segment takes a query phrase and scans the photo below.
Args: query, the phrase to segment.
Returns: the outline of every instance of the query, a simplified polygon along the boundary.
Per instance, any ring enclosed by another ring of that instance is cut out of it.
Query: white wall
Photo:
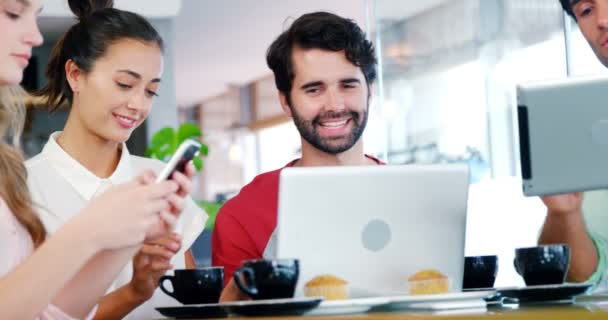
[[[305,13],[320,10],[325,10],[354,19],[365,29],[365,15],[364,0],[259,0],[255,1],[247,0],[184,0],[182,9],[175,22],[175,43],[179,49],[176,53],[177,91],[179,106],[188,107],[227,91],[231,85],[242,86],[271,74],[266,65],[265,54],[269,45],[289,24],[293,19]]]
[[[181,7],[181,0],[115,0],[115,7],[124,10],[136,12],[149,18],[160,18],[173,17],[177,15]],[[73,17],[66,0],[43,0],[42,2],[44,7],[41,13],[42,17]]]
[[[173,31],[174,21],[170,18],[164,18],[162,19],[155,19],[151,20],[153,26],[157,29],[164,41],[164,70],[162,76],[161,86],[159,90],[159,96],[155,99],[152,111],[146,121],[148,142],[153,134],[163,127],[168,126],[176,128],[178,124],[178,120],[176,90],[175,61],[175,44]]]

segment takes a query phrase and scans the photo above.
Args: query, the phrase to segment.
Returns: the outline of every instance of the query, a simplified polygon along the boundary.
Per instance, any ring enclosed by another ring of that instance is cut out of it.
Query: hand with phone
[[[191,180],[196,173],[196,169],[192,163],[192,159],[197,156],[201,147],[201,144],[191,139],[187,139],[181,143],[177,150],[156,178],[156,182],[160,183],[166,180],[171,180],[179,184],[179,189],[176,194],[179,199],[173,199],[171,207],[171,213],[175,215],[181,212],[185,204],[185,197],[191,193],[192,185]],[[174,202],[178,205],[173,205]]]
[[[176,172],[169,179],[156,183],[157,175],[150,171],[144,171],[134,182],[145,191],[153,191],[157,189],[171,188],[157,197],[144,192],[142,196],[149,197],[163,201],[164,205],[153,211],[151,215],[152,221],[145,232],[145,241],[143,237],[137,244],[139,249],[133,258],[133,272],[132,277],[128,284],[115,291],[115,295],[108,296],[101,302],[99,307],[104,315],[110,313],[119,317],[138,307],[142,303],[149,299],[158,285],[158,281],[168,270],[173,268],[171,260],[180,250],[182,246],[182,236],[171,232],[186,204],[186,198],[192,189],[191,178],[195,175],[196,171],[193,164],[187,163],[185,167],[184,173]],[[132,208],[131,212],[121,213],[125,215],[131,215],[140,208],[132,198],[133,194],[124,194],[121,202],[125,207]],[[119,226],[127,225],[130,230],[140,230],[128,225],[132,223],[123,219],[111,219],[109,222],[116,226],[116,221],[120,221]],[[121,297],[130,297],[126,303]],[[133,232],[129,232],[126,236],[133,237]],[[117,311],[116,306],[120,306],[121,310]],[[186,257],[175,257],[180,260]],[[123,189],[118,191],[127,191]]]
[[[172,176],[174,172],[186,173],[186,167],[198,154],[201,147],[201,144],[191,139],[187,139],[181,143],[177,150],[157,177],[156,182],[160,182],[169,179],[173,178]]]
[[[168,209],[163,215],[175,217],[175,220],[164,224],[164,233],[162,237],[145,241],[143,245],[133,259],[133,275],[128,288],[139,301],[145,301],[151,297],[158,284],[159,278],[172,268],[171,259],[181,248],[181,236],[171,231],[172,227],[176,222],[177,218],[185,206],[185,198],[190,194],[192,187],[191,180],[197,172],[191,161],[201,147],[196,143],[186,142],[178,150],[156,179],[152,180],[148,179],[148,184],[154,181],[159,184],[167,180],[177,183],[178,189],[175,194],[169,196],[172,200]]]
[[[160,223],[154,226],[149,230],[148,234],[157,236],[153,237],[147,237],[146,240],[152,240],[163,236],[172,231],[173,227],[177,222],[179,216],[184,209],[187,203],[186,198],[192,191],[192,179],[196,173],[193,163],[187,163],[185,166],[184,173],[177,171],[172,174],[171,179],[165,180],[157,183],[154,175],[146,175],[144,184],[153,185],[158,185],[168,183],[173,183],[177,184],[177,190],[174,192],[165,196],[165,198],[168,202],[168,206],[163,210],[159,212],[159,216],[162,218]]]
[[[95,230],[96,243],[103,249],[117,249],[140,244],[147,239],[153,239],[163,235],[168,226],[172,226],[176,220],[173,214],[167,214],[173,206],[181,206],[180,201],[176,200],[174,196],[181,187],[176,181],[167,181],[161,184],[152,183],[155,177],[154,172],[146,171],[132,181],[112,187],[98,197],[94,198],[88,206],[83,210],[83,214],[78,215],[69,223],[84,224],[81,228],[87,230]]]

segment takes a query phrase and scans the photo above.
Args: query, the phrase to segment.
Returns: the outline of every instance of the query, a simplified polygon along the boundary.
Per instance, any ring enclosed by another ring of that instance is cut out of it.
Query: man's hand
[[[582,214],[583,192],[578,192],[576,193],[562,194],[554,195],[550,195],[541,197],[542,200],[547,207],[549,215],[561,215]]]
[[[582,210],[583,194],[582,192],[545,196],[541,198],[547,207],[548,211],[539,240],[539,244],[568,244],[570,247],[570,264],[567,277],[568,281],[581,282],[586,281],[595,271],[598,265],[599,258],[596,247],[589,235],[586,227]]]

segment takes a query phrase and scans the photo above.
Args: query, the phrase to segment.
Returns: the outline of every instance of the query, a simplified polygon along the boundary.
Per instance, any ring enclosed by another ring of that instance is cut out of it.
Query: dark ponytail
[[[163,51],[163,40],[151,24],[143,17],[135,13],[112,8],[113,0],[68,0],[70,9],[77,17],[79,22],[71,27],[54,46],[46,70],[47,85],[35,94],[46,99],[46,104],[50,111],[57,110],[66,100],[70,105],[74,96],[66,78],[65,65],[68,60],[72,60],[78,67],[86,73],[91,71],[95,62],[106,53],[108,47],[115,42],[122,39],[133,39],[141,41],[155,43]]]
[[[81,21],[91,15],[96,11],[106,8],[112,8],[114,4],[112,0],[101,0],[95,1],[97,0],[68,0],[68,4],[72,12],[75,14],[79,21]]]

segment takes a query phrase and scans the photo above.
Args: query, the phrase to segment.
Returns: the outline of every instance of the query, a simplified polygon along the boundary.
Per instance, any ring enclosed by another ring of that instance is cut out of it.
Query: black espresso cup
[[[223,288],[224,280],[224,271],[223,267],[208,267],[210,268],[188,269],[178,269],[174,271],[174,276],[166,275],[161,277],[159,281],[160,289],[166,294],[174,298],[178,301],[184,304],[200,304],[217,303]],[[169,291],[164,285],[165,281],[170,281],[172,285],[173,291]]]
[[[495,255],[490,255],[486,256],[469,256],[465,257],[464,273],[463,280],[463,289],[469,289],[492,288],[494,285],[498,268],[498,257]]]
[[[536,247],[524,248],[519,248],[515,250],[515,254],[514,265],[517,272],[521,275],[528,286],[537,285],[560,284],[564,282],[568,271],[570,258],[570,250],[568,245],[562,244],[546,245]]]
[[[291,298],[294,294],[299,274],[299,262],[295,259],[281,259],[279,260],[254,260],[244,261],[242,265],[234,274],[233,278],[238,288],[243,292],[255,300],[266,299]]]

